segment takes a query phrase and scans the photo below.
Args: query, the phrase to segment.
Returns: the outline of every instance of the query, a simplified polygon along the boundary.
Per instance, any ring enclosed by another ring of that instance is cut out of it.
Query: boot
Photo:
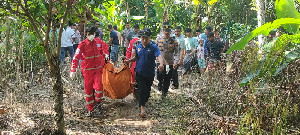
[[[103,114],[103,110],[99,102],[97,108],[97,113],[98,115],[102,115]]]

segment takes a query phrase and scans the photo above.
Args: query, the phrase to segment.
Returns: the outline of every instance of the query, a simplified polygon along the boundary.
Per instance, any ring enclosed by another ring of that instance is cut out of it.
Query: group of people
[[[171,82],[173,82],[173,88],[178,90],[179,84],[178,78],[179,74],[178,69],[183,68],[180,76],[184,77],[184,75],[191,71],[192,61],[197,60],[200,74],[217,68],[221,60],[221,53],[225,51],[224,43],[218,34],[218,31],[212,32],[211,27],[206,26],[204,34],[197,30],[196,33],[196,37],[193,37],[193,30],[189,28],[184,29],[185,37],[182,33],[183,30],[179,25],[172,29],[168,22],[163,23],[163,31],[157,36],[156,41],[152,41],[151,38],[152,34],[150,29],[145,28],[141,31],[138,24],[134,24],[134,29],[130,29],[130,23],[126,22],[126,27],[122,33],[118,32],[116,26],[108,25],[107,28],[110,33],[108,42],[106,44],[103,40],[103,31],[96,26],[100,23],[96,21],[95,25],[86,29],[86,38],[77,45],[76,51],[72,61],[72,66],[70,74],[70,77],[73,78],[79,63],[81,60],[81,69],[84,79],[84,85],[88,112],[88,116],[94,115],[94,112],[102,114],[102,109],[100,103],[103,99],[102,84],[102,77],[103,67],[106,61],[110,60],[115,66],[117,66],[119,50],[123,50],[122,54],[126,57],[125,63],[129,65],[132,75],[132,81],[135,85],[135,93],[140,109],[140,117],[146,117],[145,106],[150,96],[151,87],[155,76],[157,76],[158,84],[158,90],[162,92],[162,100],[164,100],[167,96]]]

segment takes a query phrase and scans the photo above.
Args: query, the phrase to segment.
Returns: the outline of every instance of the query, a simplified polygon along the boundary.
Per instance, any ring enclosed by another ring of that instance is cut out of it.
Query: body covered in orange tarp
[[[110,63],[109,62],[104,66],[103,70],[102,79],[104,95],[113,99],[120,99],[124,98],[130,94],[134,92],[131,83],[131,72],[127,65],[124,65],[119,68],[114,69],[114,66]]]

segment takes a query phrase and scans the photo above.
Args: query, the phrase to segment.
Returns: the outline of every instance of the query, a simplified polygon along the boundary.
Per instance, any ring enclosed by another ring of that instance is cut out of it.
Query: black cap
[[[181,30],[181,27],[180,26],[176,26],[175,29],[177,29]]]
[[[164,25],[163,28],[164,31],[171,31],[171,26],[167,25]]]
[[[169,21],[165,21],[164,23],[163,21],[163,25],[169,25]]]
[[[151,35],[151,30],[147,28],[143,30],[141,30],[141,37],[150,37]]]

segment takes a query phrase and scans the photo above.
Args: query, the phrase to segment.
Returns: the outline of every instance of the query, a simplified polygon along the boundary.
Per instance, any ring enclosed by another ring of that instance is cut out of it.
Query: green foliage
[[[271,30],[276,29],[283,25],[288,24],[300,24],[300,19],[288,18],[282,18],[280,19],[276,19],[275,21],[268,23],[265,24],[258,28],[257,28],[248,34],[243,38],[239,41],[231,46],[227,52],[227,54],[228,54],[234,50],[242,50],[251,39],[257,36],[262,34],[267,36]]]
[[[174,6],[170,9],[169,16],[169,21],[175,26],[181,26],[183,28],[191,27],[194,22],[194,18],[196,13],[194,11],[194,5],[186,6],[185,7],[184,3],[182,3]]]
[[[295,18],[300,19],[300,14],[296,9],[294,3],[294,1],[292,0],[276,0],[276,12],[277,18]],[[295,33],[297,32],[299,28],[299,24],[286,24],[281,26],[287,30],[287,31],[291,33]]]
[[[153,0],[154,6],[156,12],[156,16],[158,20],[162,20],[163,18],[163,10],[164,12],[163,6],[163,2],[160,0]]]
[[[241,82],[241,85],[244,86],[250,82],[251,81],[264,81],[262,82],[268,81],[271,77],[279,72],[284,67],[290,62],[292,61],[300,58],[300,52],[299,54],[300,48],[298,47],[294,47],[290,49],[286,49],[289,47],[287,46],[292,46],[292,44],[298,44],[300,40],[300,36],[299,34],[295,35],[287,35],[285,34],[276,39],[271,48],[261,59],[257,59],[258,62],[259,60],[259,64],[252,63],[253,68],[249,68],[247,75]]]
[[[234,43],[239,39],[241,38],[248,33],[253,29],[252,26],[239,23],[235,23],[234,21],[229,21],[231,22],[227,22],[223,28],[222,26],[221,33],[220,32],[221,36],[222,37],[226,40],[228,40],[231,42],[229,43]]]
[[[45,55],[45,51],[43,45],[42,45],[34,34],[35,33],[26,33],[28,32],[24,33],[24,42],[25,40],[24,52],[23,56],[26,62],[34,61],[32,62],[35,64],[37,64],[46,61]]]

